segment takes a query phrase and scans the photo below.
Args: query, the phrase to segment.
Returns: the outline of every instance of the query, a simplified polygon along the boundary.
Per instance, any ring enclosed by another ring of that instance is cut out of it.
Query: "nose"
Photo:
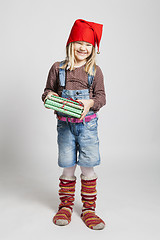
[[[84,44],[81,44],[80,47],[81,50],[85,51],[86,49]]]

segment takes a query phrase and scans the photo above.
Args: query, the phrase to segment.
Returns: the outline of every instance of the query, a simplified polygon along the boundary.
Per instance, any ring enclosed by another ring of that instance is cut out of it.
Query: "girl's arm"
[[[97,66],[95,77],[92,85],[91,94],[90,98],[93,100],[94,100],[94,104],[91,108],[94,112],[98,112],[102,106],[103,107],[106,103],[106,96],[104,83],[104,79],[103,74],[99,66]]]
[[[84,107],[84,110],[81,116],[80,120],[83,120],[86,115],[89,111],[90,109],[94,104],[94,100],[92,99],[88,99],[90,100],[78,100],[83,103]]]
[[[57,74],[58,76],[57,67],[58,66],[57,63],[54,63],[49,72],[47,80],[45,90],[44,88],[44,93],[42,95],[42,101],[45,102],[46,98],[49,96],[54,95],[58,96],[57,89],[58,87]]]
[[[100,67],[97,66],[97,70],[96,73],[92,86],[90,98],[89,100],[78,100],[84,104],[84,110],[80,119],[80,120],[84,119],[84,118],[91,108],[94,112],[98,112],[102,106],[103,107],[106,103],[106,97],[104,83],[103,75],[101,70]]]

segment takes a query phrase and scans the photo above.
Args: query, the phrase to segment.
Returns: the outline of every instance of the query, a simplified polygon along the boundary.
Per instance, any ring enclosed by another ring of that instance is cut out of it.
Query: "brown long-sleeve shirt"
[[[90,98],[94,100],[94,104],[92,108],[91,108],[94,112],[98,112],[100,108],[106,104],[106,96],[105,92],[103,75],[101,70],[99,66],[96,66],[96,73],[92,84],[90,90]],[[85,66],[84,65],[75,69],[71,71],[70,70],[66,70],[66,82],[65,89],[70,90],[78,90],[87,89],[88,87],[88,74],[84,71]],[[56,93],[57,93],[60,97],[63,89],[64,88],[60,86],[59,79],[59,66],[60,62],[55,62],[52,66],[49,72],[47,80],[46,86],[42,95],[42,98],[43,102],[46,96],[47,96],[48,92],[52,91]]]

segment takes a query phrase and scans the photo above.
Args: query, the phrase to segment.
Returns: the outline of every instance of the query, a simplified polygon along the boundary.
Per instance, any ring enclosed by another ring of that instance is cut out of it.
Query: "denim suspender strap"
[[[94,76],[89,74],[88,75],[88,84],[89,88],[90,88],[93,82],[94,78]],[[95,70],[95,69],[94,65],[93,68],[93,74]]]
[[[59,70],[59,74],[60,86],[65,87],[65,69],[60,68],[63,66],[64,62],[61,62],[59,66],[60,66]],[[90,88],[93,82],[94,78],[94,76],[89,74],[88,75],[88,88]],[[94,71],[94,66],[93,68],[93,73]]]
[[[59,71],[59,76],[60,86],[65,87],[65,69],[61,68],[63,66],[64,62],[61,62],[59,66],[60,66]]]

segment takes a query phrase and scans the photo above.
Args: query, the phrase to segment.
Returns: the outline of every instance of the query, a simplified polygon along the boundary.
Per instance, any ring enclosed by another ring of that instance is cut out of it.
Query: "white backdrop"
[[[1,64],[0,78],[1,84],[1,118],[0,133],[1,139],[0,160],[1,212],[0,235],[1,239],[53,239],[54,235],[70,239],[71,232],[73,237],[96,237],[112,239],[159,239],[158,227],[160,202],[159,188],[160,181],[159,174],[159,161],[160,153],[159,149],[160,137],[159,127],[160,117],[159,110],[160,100],[159,93],[160,79],[159,62],[160,50],[159,46],[160,38],[159,28],[160,16],[160,2],[156,0],[122,0],[76,1],[70,0],[66,1],[36,0],[1,1],[0,16],[1,35],[0,42]],[[77,169],[77,198],[72,223],[63,229],[52,224],[52,217],[55,213],[58,205],[58,180],[61,170],[57,164],[56,121],[51,111],[45,109],[41,100],[42,95],[49,69],[54,62],[65,58],[65,46],[69,33],[74,21],[79,18],[104,24],[104,29],[100,49],[101,53],[97,58],[97,63],[103,71],[105,78],[105,84],[107,96],[107,106],[103,107],[99,114],[99,132],[102,163],[96,170],[99,177],[98,192],[97,212],[106,222],[107,226],[104,231],[97,232],[87,229],[79,218],[81,206],[79,192],[79,169]]]

